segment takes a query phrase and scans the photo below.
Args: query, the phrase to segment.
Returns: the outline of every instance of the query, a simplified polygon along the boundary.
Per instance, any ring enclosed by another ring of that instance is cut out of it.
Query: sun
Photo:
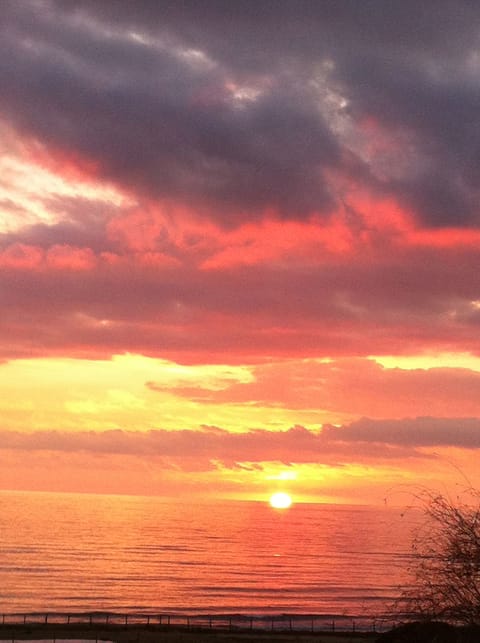
[[[279,509],[284,509],[290,507],[292,503],[292,499],[290,495],[284,492],[277,492],[272,495],[269,500],[270,505],[274,508]]]

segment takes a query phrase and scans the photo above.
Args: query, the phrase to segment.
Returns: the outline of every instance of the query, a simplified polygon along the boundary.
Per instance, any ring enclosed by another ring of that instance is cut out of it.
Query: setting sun
[[[292,499],[290,495],[286,493],[282,492],[277,492],[271,496],[269,502],[272,507],[278,509],[284,509],[290,507],[292,503]]]

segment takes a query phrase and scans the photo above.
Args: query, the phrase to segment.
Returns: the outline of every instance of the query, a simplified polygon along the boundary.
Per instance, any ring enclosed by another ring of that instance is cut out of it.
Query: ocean
[[[415,521],[399,508],[309,504],[295,504],[287,510],[275,510],[265,503],[236,501],[201,504],[183,499],[177,502],[144,497],[16,492],[0,492],[0,613],[97,611],[190,614],[210,614],[229,613],[258,615],[283,614],[379,615],[391,609],[391,604],[408,581],[411,536]]]

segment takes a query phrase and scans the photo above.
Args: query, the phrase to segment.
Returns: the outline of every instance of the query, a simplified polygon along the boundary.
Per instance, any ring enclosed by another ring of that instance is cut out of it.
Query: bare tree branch
[[[467,493],[462,494],[462,500],[458,499],[454,501],[442,495],[425,494],[423,498],[426,521],[415,536],[412,546],[413,560],[411,567],[413,582],[410,588],[403,593],[400,603],[403,612],[414,618],[439,619],[461,624],[480,624],[480,492],[470,488]]]

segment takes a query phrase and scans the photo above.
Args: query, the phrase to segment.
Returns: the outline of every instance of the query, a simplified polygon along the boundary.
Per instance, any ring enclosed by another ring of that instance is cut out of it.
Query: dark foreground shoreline
[[[34,624],[0,624],[0,640],[7,641],[49,639],[81,639],[97,641],[114,641],[114,643],[240,643],[355,643],[374,643],[379,634],[359,632],[315,632],[240,630],[232,631],[221,629],[200,629],[175,626],[134,624],[128,625],[106,624],[73,624],[38,623]]]

